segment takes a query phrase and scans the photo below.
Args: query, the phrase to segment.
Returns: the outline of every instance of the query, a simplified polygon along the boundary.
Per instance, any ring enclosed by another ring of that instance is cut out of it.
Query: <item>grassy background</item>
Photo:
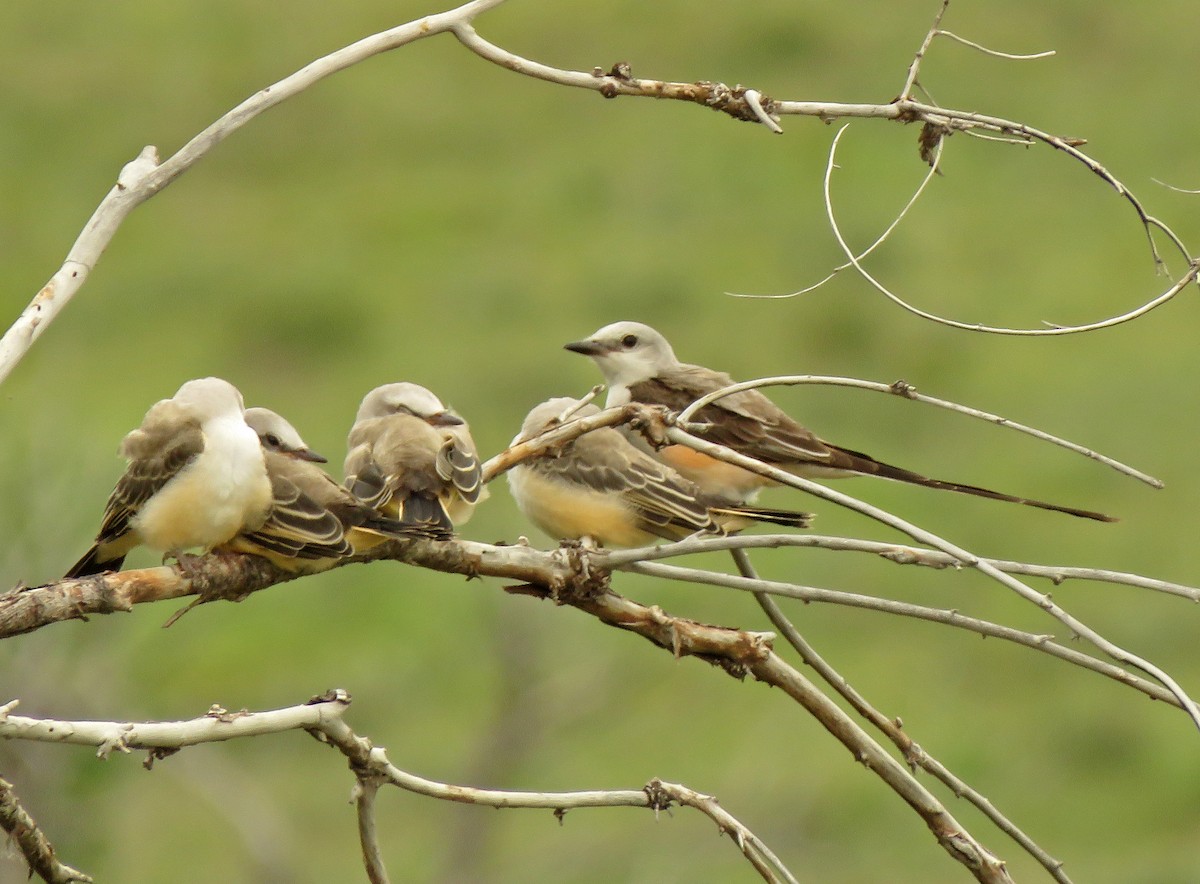
[[[745,301],[722,292],[786,292],[810,284],[841,260],[820,205],[820,176],[833,129],[809,119],[785,119],[782,138],[687,105],[614,100],[517,77],[482,62],[445,37],[421,42],[338,75],[257,120],[128,219],[81,294],[0,389],[0,584],[53,580],[85,549],[121,466],[114,449],[149,406],[188,378],[214,373],[238,383],[248,402],[277,408],[336,463],[359,398],[374,385],[404,378],[428,385],[467,416],[486,455],[503,448],[535,401],[584,390],[598,379],[591,365],[559,347],[616,318],[640,318],[666,331],[682,357],[747,377],[800,371],[896,380],[1062,434],[1160,475],[1169,486],[1158,493],[1060,450],[947,414],[852,391],[780,390],[775,398],[827,438],[928,473],[1120,514],[1117,526],[865,480],[839,485],[985,555],[1114,568],[1196,583],[1195,294],[1112,331],[1057,339],[985,338],[903,314],[850,275],[798,300]],[[668,655],[571,611],[502,594],[496,581],[473,582],[385,564],[348,568],[193,613],[164,633],[171,606],[56,626],[0,644],[0,701],[19,696],[24,714],[127,719],[193,717],[215,702],[231,709],[285,706],[337,685],[356,697],[347,720],[410,771],[450,781],[521,789],[635,787],[655,775],[716,794],[808,881],[963,880],[914,815],[782,696]],[[791,606],[804,633],[867,696],[1051,851],[1079,881],[1164,882],[1193,878],[1200,823],[1197,735],[1180,712],[1045,657],[965,633],[845,609]],[[52,272],[123,164],[150,142],[165,156],[246,95],[349,41],[430,11],[427,4],[302,2],[272,7],[221,0],[205,5],[15,1],[0,26],[0,305],[14,317]],[[134,758],[97,762],[86,749],[0,745],[0,765],[68,861],[107,881],[329,881],[361,878],[345,765],[305,735],[192,748],[144,772]],[[1014,324],[1087,321],[1126,310],[1161,290],[1134,214],[1112,191],[1061,155],[956,137],[948,141],[944,173],[871,267],[919,306],[969,321]],[[1191,244],[1200,240],[1196,199],[1152,183],[1197,187],[1193,5],[1179,0],[1135,8],[1080,2],[959,3],[944,25],[1004,51],[1060,50],[1054,59],[1015,64],[939,42],[921,77],[938,101],[1076,136]],[[636,75],[748,83],[775,97],[880,102],[895,96],[935,3],[796,4],[773,0],[699,13],[692,2],[511,3],[480,20],[483,35],[533,59],[581,70],[629,60]],[[388,790],[379,801],[385,853],[395,880],[753,880],[749,866],[696,813],[572,812],[560,828],[549,814],[454,807]],[[768,576],[944,606],[1067,638],[1037,612],[972,573],[918,573],[847,555],[797,550],[755,556]],[[922,175],[913,128],[864,120],[845,134],[835,184],[843,229],[860,245],[888,223]],[[1054,597],[1119,643],[1149,656],[1198,694],[1197,613],[1180,600],[1129,589],[1065,584]],[[618,591],[705,621],[763,629],[765,619],[745,597],[621,576]],[[534,533],[499,486],[463,534],[488,541]],[[955,814],[1028,881],[1041,872],[962,803],[943,794]],[[887,537],[879,528],[821,506],[821,531]],[[4,859],[0,880],[23,880],[23,867]]]

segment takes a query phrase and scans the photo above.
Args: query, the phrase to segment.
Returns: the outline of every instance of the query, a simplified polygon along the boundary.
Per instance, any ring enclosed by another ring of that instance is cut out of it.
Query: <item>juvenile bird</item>
[[[239,534],[220,548],[265,557],[278,567],[293,573],[304,573],[325,570],[338,560],[366,550],[390,538],[445,537],[444,533],[414,529],[386,517],[361,502],[317,465],[327,460],[312,450],[288,421],[268,408],[254,407],[246,410],[245,419],[259,436],[273,493],[272,507],[265,522],[256,530]]]
[[[986,488],[930,478],[822,440],[785,413],[756,388],[724,396],[699,410],[693,418],[710,426],[698,435],[768,464],[805,477],[837,478],[853,475],[872,475],[902,482],[1031,506],[1104,522],[1118,521],[1112,516],[1003,493]],[[609,386],[608,406],[636,402],[664,406],[678,413],[702,396],[734,383],[727,374],[679,361],[665,337],[651,327],[637,322],[617,322],[601,328],[589,338],[564,345],[569,350],[593,358]],[[659,458],[710,492],[746,501],[759,490],[776,482],[677,444],[658,451]]]
[[[591,539],[604,546],[643,546],[662,538],[680,539],[696,533],[727,534],[758,521],[800,528],[808,527],[812,516],[806,513],[742,506],[736,500],[702,491],[696,484],[631,444],[619,430],[599,427],[563,445],[557,453],[526,460],[509,471],[508,480],[513,497],[524,514],[548,534],[559,539]],[[531,409],[514,444],[551,428],[575,400],[556,397]],[[585,405],[575,415],[583,417],[600,412],[595,405]]]
[[[480,463],[466,421],[446,408],[430,390],[410,382],[387,384],[370,391],[363,400],[347,440],[348,453],[344,464],[345,486],[362,502],[409,527],[449,532],[469,519],[476,505],[488,495],[482,484]]]

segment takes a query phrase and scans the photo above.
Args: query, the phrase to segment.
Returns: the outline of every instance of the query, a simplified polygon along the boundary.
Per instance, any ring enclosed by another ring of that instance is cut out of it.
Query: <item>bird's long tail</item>
[[[1039,500],[1012,495],[977,486],[930,478],[914,472],[882,462],[862,453],[830,445],[829,447],[845,455],[848,462],[839,462],[835,466],[861,474],[877,476],[893,480],[936,489],[945,490],[996,500],[1016,503],[1103,522],[1117,522],[1118,518],[1101,513],[1051,503]]]

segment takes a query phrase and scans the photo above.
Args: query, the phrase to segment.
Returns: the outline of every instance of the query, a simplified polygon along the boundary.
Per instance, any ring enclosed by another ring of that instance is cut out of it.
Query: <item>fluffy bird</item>
[[[480,463],[467,424],[425,387],[405,382],[379,386],[364,397],[347,440],[348,453],[344,465],[345,485],[357,499],[410,528],[449,532],[469,519],[477,503],[486,498],[486,489],[482,485]]]
[[[186,381],[172,398],[159,401],[147,413],[140,427],[130,432],[122,441],[121,452],[129,464],[108,500],[99,532],[90,550],[65,574],[68,579],[119,569],[129,551],[140,544],[188,563],[183,551],[198,548],[206,551],[227,541],[240,532],[257,530],[266,519],[272,504],[272,490],[258,436],[244,421],[242,395],[233,385],[217,377]]]
[[[1011,502],[1105,522],[1117,520],[1105,514],[1002,493],[982,487],[935,479],[877,460],[869,455],[823,441],[788,415],[756,388],[727,395],[696,412],[695,420],[709,425],[701,437],[800,476],[833,478],[855,475],[871,475],[916,485]],[[609,386],[609,406],[637,402],[664,406],[678,413],[702,396],[734,383],[727,374],[679,361],[665,337],[650,326],[635,322],[619,322],[604,326],[587,339],[566,344],[564,348],[593,358]],[[747,501],[763,487],[775,485],[774,481],[675,444],[660,450],[656,456],[709,492]]]
[[[382,515],[356,498],[317,465],[327,460],[312,450],[285,418],[267,408],[255,407],[245,410],[245,421],[258,434],[272,488],[272,506],[266,520],[258,529],[239,534],[220,549],[263,556],[282,569],[294,573],[314,572],[327,569],[334,562],[375,546],[387,539],[420,537],[429,538],[446,536],[444,532],[412,529]]]
[[[680,539],[696,533],[724,534],[739,530],[757,521],[799,528],[808,527],[812,516],[806,513],[742,506],[735,499],[707,493],[691,481],[630,443],[622,433],[610,427],[590,431],[565,444],[559,452],[528,460],[508,471],[508,483],[521,512],[548,534],[559,539],[581,539],[587,537],[604,546],[643,546],[661,539]],[[531,409],[514,444],[551,428],[575,400],[556,397]],[[581,417],[600,412],[595,405],[586,405],[576,413]]]

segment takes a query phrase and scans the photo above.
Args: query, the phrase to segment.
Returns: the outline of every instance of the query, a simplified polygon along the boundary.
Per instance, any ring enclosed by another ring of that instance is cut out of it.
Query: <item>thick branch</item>
[[[953,791],[955,795],[964,798],[983,812],[996,826],[1016,840],[1018,844],[1040,862],[1060,884],[1070,884],[1070,880],[1062,870],[1062,863],[1053,857],[997,809],[989,800],[925,751],[906,733],[900,718],[890,719],[872,705],[833,668],[800,633],[769,594],[760,591],[754,593],[756,599],[773,624],[808,665],[861,716],[889,739],[912,768],[918,767],[930,773]],[[757,581],[759,577],[744,549],[732,549],[731,554],[742,577]]]
[[[773,635],[712,626],[668,615],[656,606],[647,607],[606,590],[558,595],[557,601],[579,608],[611,626],[634,632],[677,656],[698,656],[740,678],[749,673],[760,681],[782,689],[815,718],[861,762],[878,776],[921,816],[944,849],[982,881],[997,882],[1010,880],[1001,862],[968,834],[967,830],[900,764],[833,702],[772,650]],[[546,598],[551,594],[530,591]]]

